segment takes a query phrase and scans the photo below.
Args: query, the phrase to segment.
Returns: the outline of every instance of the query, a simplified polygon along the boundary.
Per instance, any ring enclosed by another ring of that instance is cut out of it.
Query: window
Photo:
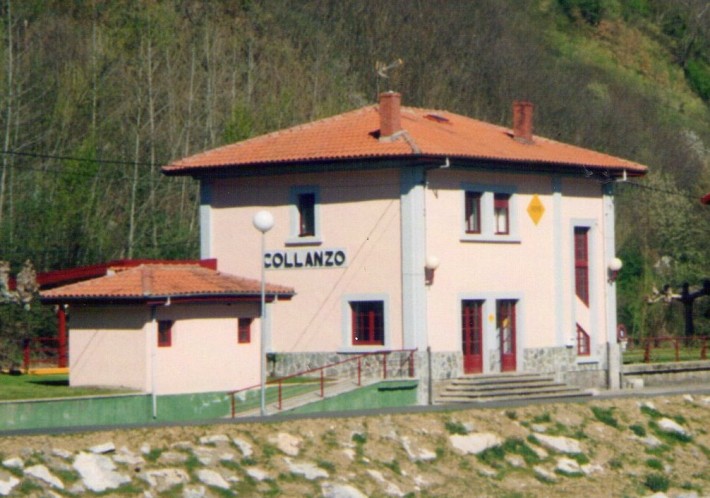
[[[358,301],[350,303],[352,319],[352,345],[384,345],[384,301]]]
[[[481,204],[481,193],[477,192],[465,191],[465,222],[466,226],[465,231],[469,234],[477,234],[481,233],[481,218],[480,214]]]
[[[577,297],[585,304],[589,307],[589,266],[588,241],[589,227],[574,227],[574,247],[575,269],[575,288]]]
[[[495,234],[499,235],[504,234],[509,234],[509,203],[510,195],[506,194],[496,193],[494,196],[494,208],[495,230]]]
[[[463,184],[463,219],[461,241],[497,242],[519,242],[518,221],[515,214],[517,200],[514,186]]]
[[[253,320],[250,318],[238,318],[238,343],[243,344],[251,342],[251,325]]]
[[[315,236],[315,194],[311,192],[312,193],[306,193],[298,194],[297,206],[299,218],[299,229],[298,236],[300,237]]]
[[[577,354],[580,356],[590,356],[590,338],[587,333],[581,326],[577,325]]]
[[[315,186],[296,186],[291,188],[290,193],[290,232],[285,244],[296,245],[302,245],[317,244],[321,243],[320,236],[320,230],[319,209],[320,197],[319,188]]]
[[[158,347],[171,347],[172,343],[172,333],[173,321],[167,320],[159,320],[158,323]]]

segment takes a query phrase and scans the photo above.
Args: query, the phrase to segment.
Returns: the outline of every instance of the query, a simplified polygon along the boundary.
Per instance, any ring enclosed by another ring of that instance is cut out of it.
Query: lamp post
[[[253,224],[256,229],[261,232],[261,251],[260,255],[261,277],[261,290],[260,295],[261,299],[260,314],[260,372],[261,399],[260,406],[262,416],[266,415],[265,391],[266,379],[266,369],[265,360],[266,352],[265,329],[265,268],[264,264],[265,246],[265,235],[274,225],[274,219],[272,214],[267,211],[258,211],[253,218]]]

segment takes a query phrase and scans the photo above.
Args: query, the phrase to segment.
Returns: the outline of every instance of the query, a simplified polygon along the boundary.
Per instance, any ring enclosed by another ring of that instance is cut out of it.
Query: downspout
[[[150,367],[151,381],[151,390],[152,412],[153,419],[157,419],[157,404],[156,381],[156,372],[157,350],[158,330],[156,316],[156,305],[151,305],[151,327],[152,333],[148,333],[148,340],[150,341],[151,355]]]
[[[151,358],[150,367],[151,373],[151,390],[152,412],[153,419],[157,419],[157,352],[158,336],[157,313],[157,308],[158,304],[151,304],[151,327],[154,332],[150,335],[154,336],[148,338],[151,343]],[[168,296],[162,305],[168,308],[171,304],[171,298]]]

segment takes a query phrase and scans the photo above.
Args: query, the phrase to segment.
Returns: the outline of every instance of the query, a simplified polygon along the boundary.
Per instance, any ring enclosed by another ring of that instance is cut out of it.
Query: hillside
[[[586,403],[551,404],[503,409],[481,409],[419,414],[406,414],[204,426],[120,430],[55,436],[3,437],[0,458],[0,495],[44,495],[43,490],[74,494],[112,496],[147,493],[165,496],[317,496],[332,497],[393,496],[493,496],[497,497],[648,496],[661,491],[670,496],[706,496],[710,491],[710,437],[706,431],[710,420],[710,399],[704,394],[636,399],[598,400]]]
[[[190,258],[198,256],[197,184],[189,179],[169,179],[160,174],[159,166],[188,154],[373,103],[381,90],[394,89],[402,93],[404,105],[438,108],[509,126],[512,100],[527,99],[536,104],[535,130],[541,135],[622,156],[649,165],[652,172],[643,184],[618,184],[618,254],[627,264],[620,275],[620,317],[634,335],[678,331],[681,314],[662,306],[648,308],[642,301],[654,286],[696,284],[710,274],[710,215],[696,200],[710,189],[708,146],[710,142],[710,12],[704,0],[490,0],[458,2],[292,0],[259,2],[247,1],[83,2],[6,0],[0,7],[0,132],[4,153],[0,158],[0,260],[9,261],[15,273],[29,259],[40,272],[124,258]],[[4,308],[0,312],[0,334],[23,336],[52,331],[51,319],[34,310],[30,315]],[[697,321],[699,332],[710,333],[710,305],[701,304]],[[381,77],[376,70],[399,59],[404,62]]]

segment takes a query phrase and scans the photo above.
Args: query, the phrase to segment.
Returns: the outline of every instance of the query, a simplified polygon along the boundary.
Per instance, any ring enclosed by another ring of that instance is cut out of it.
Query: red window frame
[[[159,320],[158,323],[157,346],[160,347],[172,347],[172,330],[174,322],[170,320]]]
[[[587,332],[579,325],[577,325],[577,354],[580,356],[588,356],[591,354],[590,343],[590,338]]]
[[[238,344],[247,344],[251,342],[251,327],[253,320],[252,318],[238,318]]]
[[[384,345],[384,301],[356,301],[350,303],[352,319],[352,344],[356,346],[361,345]]]
[[[297,201],[297,207],[299,215],[299,237],[314,236],[315,234],[315,214],[316,194],[313,192],[304,193],[298,194]]]
[[[495,232],[496,235],[506,235],[510,233],[510,194],[496,193],[494,195],[494,210]],[[505,222],[505,226],[501,229],[499,225],[499,217],[504,217]]]
[[[482,194],[479,192],[465,191],[465,231],[469,234],[481,234],[481,200]]]
[[[575,276],[575,288],[576,294],[585,305],[589,306],[589,249],[588,245],[589,241],[589,227],[574,227],[574,234]]]

